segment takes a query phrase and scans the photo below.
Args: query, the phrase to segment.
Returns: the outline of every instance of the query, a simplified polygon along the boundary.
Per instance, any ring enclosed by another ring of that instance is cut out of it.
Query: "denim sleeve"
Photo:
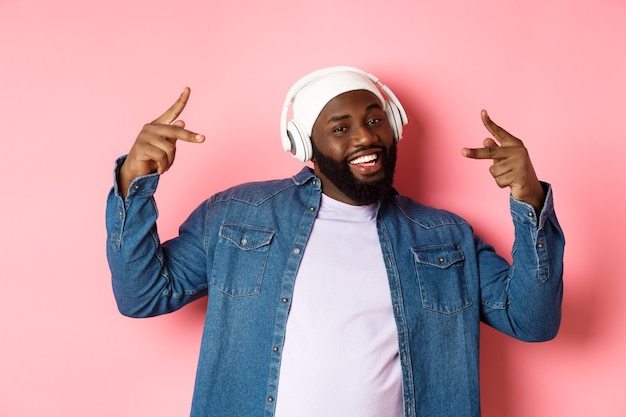
[[[120,312],[124,315],[134,317],[146,317],[169,313],[206,294],[205,251],[203,246],[204,218],[202,206],[192,213],[178,237],[161,245],[157,229],[156,222],[158,214],[154,196],[159,180],[159,174],[152,174],[135,179],[130,186],[125,200],[122,199],[118,189],[118,171],[126,157],[122,157],[116,161],[114,176],[114,185],[108,195],[106,211],[107,245],[107,258],[112,277],[113,292]]]
[[[512,251],[512,266],[505,262],[493,262],[491,250],[477,238],[477,242],[481,284],[482,320],[488,324],[512,336],[525,341],[540,341],[549,340],[555,337],[560,326],[563,289],[563,261],[565,240],[554,210],[552,190],[550,184],[542,183],[546,194],[544,206],[538,216],[531,205],[510,198],[510,205],[515,234],[515,239]]]

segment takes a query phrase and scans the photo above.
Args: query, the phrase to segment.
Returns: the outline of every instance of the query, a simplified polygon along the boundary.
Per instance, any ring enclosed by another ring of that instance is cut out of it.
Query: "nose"
[[[359,124],[353,128],[352,140],[354,147],[361,146],[367,146],[377,141],[378,137],[374,133],[367,125],[363,124]]]

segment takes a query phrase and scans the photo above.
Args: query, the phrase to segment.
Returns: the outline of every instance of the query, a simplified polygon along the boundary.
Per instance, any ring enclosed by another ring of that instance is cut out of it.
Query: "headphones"
[[[394,140],[397,142],[402,139],[402,127],[408,123],[408,119],[405,111],[398,99],[391,90],[380,82],[378,78],[371,74],[357,68],[349,66],[336,66],[334,67],[324,68],[313,72],[303,77],[293,85],[287,94],[283,107],[281,118],[281,139],[283,148],[286,152],[290,152],[296,159],[302,162],[309,161],[313,155],[311,139],[306,129],[302,123],[295,119],[287,121],[287,116],[289,108],[293,103],[298,93],[312,83],[325,76],[337,72],[353,72],[365,76],[377,86],[387,97],[383,103],[385,114],[391,127]]]

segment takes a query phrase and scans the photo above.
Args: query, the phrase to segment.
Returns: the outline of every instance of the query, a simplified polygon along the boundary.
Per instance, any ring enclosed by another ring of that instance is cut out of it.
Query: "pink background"
[[[564,316],[558,339],[545,344],[525,344],[485,328],[481,363],[484,417],[626,416],[626,283],[623,155],[626,151],[626,3],[620,0],[462,1],[279,0],[238,2],[115,0],[99,2],[60,0],[0,0],[0,128],[2,132],[0,277],[2,285],[0,308],[0,416],[183,416],[189,412],[205,302],[192,304],[176,314],[148,320],[131,320],[117,314],[105,258],[104,205],[115,157],[128,151],[141,126],[164,111],[188,84],[193,92],[183,118],[189,127],[208,136],[205,145],[181,144],[173,169],[163,178],[158,194],[161,237],[171,237],[192,208],[212,193],[242,181],[289,176],[302,166],[279,148],[278,122],[284,94],[297,77],[322,66],[342,64],[357,65],[379,76],[400,97],[412,120],[401,143],[397,187],[422,202],[454,210],[472,222],[478,232],[505,254],[509,252],[512,234],[507,191],[498,189],[488,173],[488,162],[465,160],[460,153],[462,146],[479,146],[487,134],[480,122],[480,108],[488,109],[494,120],[525,141],[540,177],[554,184],[557,212],[567,235]]]

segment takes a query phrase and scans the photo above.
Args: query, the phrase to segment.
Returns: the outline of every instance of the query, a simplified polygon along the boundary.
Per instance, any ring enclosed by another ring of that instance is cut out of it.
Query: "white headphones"
[[[357,68],[349,66],[336,66],[318,70],[311,73],[302,78],[293,85],[287,94],[283,107],[281,118],[281,139],[283,148],[286,152],[290,152],[297,160],[305,162],[311,159],[313,151],[310,136],[303,124],[294,118],[294,119],[287,121],[287,117],[289,108],[293,103],[296,97],[301,91],[312,83],[325,76],[337,72],[353,72],[366,77],[378,87],[386,96],[384,104],[384,110],[392,130],[393,137],[396,142],[402,139],[402,127],[408,123],[408,119],[405,111],[398,99],[391,90],[380,82],[375,76]]]

